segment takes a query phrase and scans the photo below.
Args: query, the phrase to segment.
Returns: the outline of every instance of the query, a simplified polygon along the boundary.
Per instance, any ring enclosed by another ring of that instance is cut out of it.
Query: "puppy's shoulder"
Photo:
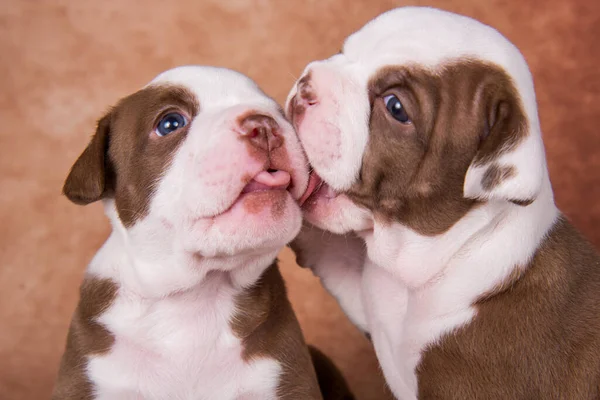
[[[74,398],[83,399],[91,399],[93,391],[92,384],[86,374],[87,361],[89,356],[105,354],[109,352],[114,342],[114,335],[96,320],[112,305],[117,295],[118,285],[110,279],[87,275],[80,288],[80,299],[71,322],[67,338],[66,348],[60,363],[58,376],[52,396],[53,400]]]
[[[316,376],[309,351],[305,341],[299,324],[288,298],[285,284],[276,261],[275,261],[254,285],[238,296],[236,303],[237,312],[233,319],[232,327],[236,335],[242,338],[244,348],[243,357],[247,360],[264,357],[276,360],[282,368],[277,391],[281,399],[286,399],[288,395],[297,396],[302,393],[302,398],[321,398]]]

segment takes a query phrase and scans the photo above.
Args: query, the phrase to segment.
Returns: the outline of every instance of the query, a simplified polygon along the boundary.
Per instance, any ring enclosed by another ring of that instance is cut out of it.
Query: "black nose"
[[[279,133],[279,126],[275,120],[270,116],[259,114],[250,114],[242,119],[240,122],[240,130],[241,134],[248,138],[249,142],[256,147],[266,151],[271,151],[283,144],[283,139]]]

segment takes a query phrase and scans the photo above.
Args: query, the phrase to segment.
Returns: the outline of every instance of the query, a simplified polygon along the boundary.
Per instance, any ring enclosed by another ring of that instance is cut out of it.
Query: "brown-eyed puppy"
[[[363,330],[370,333],[387,382],[398,399],[600,399],[600,256],[556,208],[547,169],[533,83],[527,64],[517,48],[495,30],[469,18],[432,8],[398,8],[375,19],[347,39],[340,54],[309,64],[291,92],[287,107],[314,171],[306,194],[302,199],[308,225],[293,244],[300,264],[311,267],[353,320]]]

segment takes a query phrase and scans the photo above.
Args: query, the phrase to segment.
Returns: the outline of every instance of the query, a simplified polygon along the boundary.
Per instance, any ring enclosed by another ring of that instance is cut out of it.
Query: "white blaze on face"
[[[188,121],[186,136],[175,150],[169,163],[155,178],[156,185],[150,200],[147,214],[128,229],[129,240],[150,260],[163,254],[186,254],[206,258],[208,263],[214,263],[208,257],[253,256],[276,252],[297,235],[301,225],[301,213],[296,201],[306,189],[308,175],[305,157],[292,127],[282,114],[279,106],[262,92],[250,79],[236,72],[218,68],[189,66],[173,69],[158,76],[147,87],[181,87],[194,96],[198,105],[197,114]],[[165,113],[178,111],[172,104],[164,104]],[[152,137],[155,146],[169,137]],[[241,263],[232,263],[226,268],[232,268]]]
[[[304,75],[308,78],[304,84],[294,88],[288,97],[288,104],[294,95],[300,97],[308,93],[315,95],[314,104],[304,107],[301,126],[299,136],[307,152],[311,164],[336,191],[347,190],[357,180],[360,167],[360,160],[368,139],[363,131],[368,122],[369,101],[366,86],[361,84],[362,70],[348,63],[343,55],[336,55],[327,60],[314,62],[306,67]]]

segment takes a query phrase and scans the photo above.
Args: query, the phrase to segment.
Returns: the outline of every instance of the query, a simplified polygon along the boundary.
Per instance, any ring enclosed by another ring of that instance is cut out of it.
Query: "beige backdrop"
[[[338,52],[344,37],[380,12],[409,2],[377,0],[308,0],[298,1],[188,0],[176,1],[0,0],[0,399],[48,399],[84,268],[110,230],[99,205],[76,207],[60,196],[60,188],[69,168],[93,132],[95,120],[117,99],[138,89],[159,72],[183,63],[208,64],[230,67],[248,74],[281,103],[306,62]],[[426,3],[469,15],[495,26],[519,46],[530,63],[535,78],[551,175],[560,207],[595,244],[600,246],[600,115],[600,80],[599,76],[600,2],[581,0],[447,0]],[[360,336],[310,274],[295,265],[293,255],[286,249],[281,257],[290,295],[309,342],[315,343],[336,360],[360,399],[385,399],[383,383],[369,343]]]

